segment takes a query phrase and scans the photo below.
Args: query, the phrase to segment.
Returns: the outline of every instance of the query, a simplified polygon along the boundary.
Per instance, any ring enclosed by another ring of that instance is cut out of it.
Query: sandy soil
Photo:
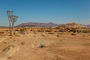
[[[56,33],[42,32],[36,32],[36,33],[20,34],[18,34],[12,37],[8,36],[0,36],[0,60],[90,60],[90,33],[78,33],[74,35],[71,34],[73,33],[59,33],[61,32]]]

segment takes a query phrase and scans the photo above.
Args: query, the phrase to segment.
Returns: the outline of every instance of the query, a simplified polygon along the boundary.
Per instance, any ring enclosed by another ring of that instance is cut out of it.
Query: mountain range
[[[49,28],[54,27],[77,27],[75,28],[81,27],[79,28],[83,27],[87,27],[90,28],[90,25],[84,25],[76,23],[72,23],[62,24],[56,24],[51,22],[47,23],[43,23],[35,22],[30,22],[26,23],[22,23],[14,27],[45,27]],[[8,26],[0,26],[0,28],[6,28]]]
[[[89,27],[90,29],[90,25],[84,25],[77,23],[73,23],[61,24],[56,24],[51,22],[47,23],[42,23],[34,22],[30,22],[28,23],[24,23],[17,25],[20,27],[49,27],[47,28],[54,27],[58,27],[56,26],[63,27],[73,27],[78,28]]]
[[[23,27],[46,27],[50,28],[51,27],[58,26],[60,24],[51,23],[53,22],[45,23],[40,23],[34,22],[30,22],[28,23],[23,23],[18,25],[18,26]]]

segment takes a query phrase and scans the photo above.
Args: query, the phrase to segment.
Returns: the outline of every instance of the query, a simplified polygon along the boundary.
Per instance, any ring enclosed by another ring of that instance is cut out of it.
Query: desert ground
[[[13,36],[10,36],[6,34],[7,35],[0,35],[0,60],[90,60],[90,33],[77,33],[73,34],[72,32],[28,32],[30,33],[21,34],[19,33]],[[1,32],[2,30],[2,29],[0,30]]]

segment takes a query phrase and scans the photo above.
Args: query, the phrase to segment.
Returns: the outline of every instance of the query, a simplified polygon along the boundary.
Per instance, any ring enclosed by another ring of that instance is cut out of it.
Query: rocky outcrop
[[[70,28],[83,28],[87,27],[81,24],[75,23],[67,23],[69,24],[65,24],[59,25],[59,27]]]

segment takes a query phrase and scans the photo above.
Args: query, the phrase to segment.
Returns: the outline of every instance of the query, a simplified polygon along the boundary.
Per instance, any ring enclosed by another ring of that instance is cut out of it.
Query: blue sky
[[[11,10],[15,11],[14,14],[18,16],[19,16],[19,18],[17,22],[16,21],[16,25],[21,23],[28,22],[43,22],[47,23],[48,22],[52,22],[56,23],[61,24],[72,22],[75,22],[83,24],[90,24],[90,0],[0,0],[0,25],[4,26],[8,25],[8,20],[6,12],[7,10]]]

